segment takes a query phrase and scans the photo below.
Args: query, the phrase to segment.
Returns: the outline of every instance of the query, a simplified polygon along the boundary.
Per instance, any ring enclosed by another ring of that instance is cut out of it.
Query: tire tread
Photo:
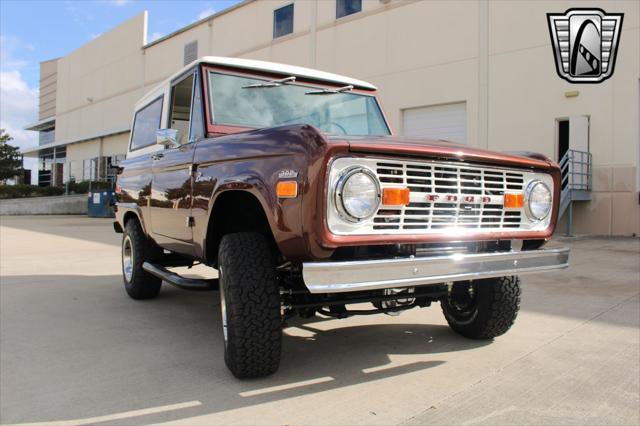
[[[282,324],[280,312],[280,298],[272,252],[265,238],[260,233],[232,233],[224,236],[221,242],[219,252],[220,265],[223,270],[221,283],[224,287],[226,302],[228,343],[225,352],[225,362],[233,374],[239,378],[253,378],[272,374],[278,369],[281,355],[282,335]]]
[[[128,283],[123,273],[123,278],[126,291],[130,297],[137,300],[141,300],[155,298],[159,293],[162,284],[162,280],[150,274],[144,270],[142,266],[145,261],[153,260],[158,254],[159,248],[149,241],[137,220],[130,219],[125,226],[125,235],[129,235],[131,239],[133,255],[133,273],[131,282]]]
[[[480,280],[476,289],[480,298],[477,312],[473,321],[466,323],[459,322],[448,308],[446,302],[441,303],[443,312],[450,327],[455,331],[463,336],[475,339],[490,339],[505,334],[514,323],[519,311],[521,300],[520,279],[516,276],[505,276],[500,278]]]

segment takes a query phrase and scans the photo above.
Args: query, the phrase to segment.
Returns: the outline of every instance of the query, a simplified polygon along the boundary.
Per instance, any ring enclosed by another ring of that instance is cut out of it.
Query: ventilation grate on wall
[[[194,61],[198,58],[198,52],[197,54],[198,46],[198,42],[194,41],[189,43],[185,44],[184,49],[184,65],[186,65]]]

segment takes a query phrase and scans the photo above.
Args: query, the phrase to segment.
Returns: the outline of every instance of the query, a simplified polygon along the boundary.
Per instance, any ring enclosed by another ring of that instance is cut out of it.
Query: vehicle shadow
[[[335,320],[318,317],[306,320],[292,319],[285,330],[281,368],[275,375],[266,378],[242,381],[234,378],[224,364],[218,297],[217,292],[199,293],[181,291],[165,285],[157,299],[146,301],[135,301],[128,298],[122,288],[120,276],[9,276],[2,279],[0,328],[2,336],[0,373],[2,423],[57,421],[89,418],[197,400],[198,406],[126,419],[127,424],[143,424],[181,419],[277,401],[436,368],[445,362],[439,355],[478,347],[488,343],[461,338],[442,325],[408,323],[400,317],[375,316],[362,319]]]

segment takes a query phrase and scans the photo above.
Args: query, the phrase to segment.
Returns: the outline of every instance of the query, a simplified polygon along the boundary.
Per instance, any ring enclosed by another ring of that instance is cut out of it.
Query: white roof
[[[375,86],[367,82],[336,74],[326,72],[308,68],[257,60],[238,58],[206,56],[195,61],[184,67],[150,91],[136,104],[136,109],[146,104],[151,98],[155,98],[159,93],[163,91],[163,87],[169,82],[191,68],[196,64],[200,63],[245,69],[253,71],[267,72],[287,76],[293,76],[344,85],[352,85],[356,88],[368,90],[378,90]]]

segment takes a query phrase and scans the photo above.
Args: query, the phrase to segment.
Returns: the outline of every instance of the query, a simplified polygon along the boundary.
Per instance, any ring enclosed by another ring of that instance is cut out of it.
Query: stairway
[[[568,212],[566,233],[569,237],[572,233],[573,206],[574,202],[582,202],[591,200],[592,181],[592,154],[588,152],[569,149],[565,154],[560,161],[561,175],[561,195],[558,221],[567,210]]]

